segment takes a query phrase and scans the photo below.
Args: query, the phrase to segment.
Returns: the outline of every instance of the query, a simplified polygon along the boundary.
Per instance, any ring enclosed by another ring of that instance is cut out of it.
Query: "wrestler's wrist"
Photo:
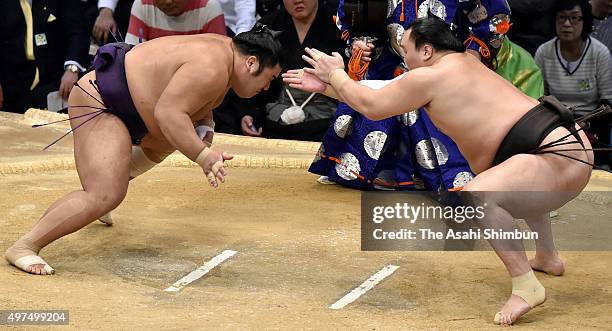
[[[207,157],[210,153],[212,150],[207,146],[205,146],[198,155],[194,161],[197,164],[201,167],[204,168],[204,163]]]
[[[329,97],[337,99],[336,98],[338,97],[336,92],[334,88],[329,84],[326,84],[325,90],[323,91],[323,95],[325,95]]]
[[[349,76],[348,75],[343,69],[339,68],[332,70],[329,75],[329,85],[333,88],[337,90],[348,80],[350,80]]]

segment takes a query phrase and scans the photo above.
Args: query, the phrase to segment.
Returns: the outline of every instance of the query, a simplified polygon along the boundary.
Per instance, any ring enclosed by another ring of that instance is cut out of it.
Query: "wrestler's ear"
[[[431,59],[433,55],[434,50],[432,45],[427,43],[422,46],[422,54],[424,58],[424,61],[427,61]]]
[[[249,74],[254,75],[258,72],[259,68],[259,62],[255,56],[249,56],[246,61],[247,70]]]

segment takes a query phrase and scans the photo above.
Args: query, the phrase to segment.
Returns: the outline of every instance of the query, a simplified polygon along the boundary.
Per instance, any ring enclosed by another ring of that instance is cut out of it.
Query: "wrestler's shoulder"
[[[231,41],[231,38],[226,36],[214,33],[203,33],[201,34],[193,35],[194,38],[198,38],[199,39],[204,43],[211,45],[217,45],[220,47],[227,47]]]
[[[189,62],[198,63],[204,65],[216,67],[223,67],[218,65],[232,59],[231,39],[225,36],[214,34],[202,34],[198,35],[194,35],[194,46],[189,52]]]
[[[213,33],[201,33],[203,34],[187,35],[180,35],[164,37],[159,38],[152,41],[162,40],[166,41],[169,45],[168,47],[176,47],[177,45],[186,50],[196,52],[199,50],[206,49],[207,51],[224,50],[227,52],[231,50],[230,44],[232,39],[226,36]]]
[[[411,81],[417,80],[422,82],[427,81],[433,79],[437,79],[436,77],[443,74],[444,68],[437,66],[426,66],[424,67],[420,67],[409,71],[404,77],[406,77]]]

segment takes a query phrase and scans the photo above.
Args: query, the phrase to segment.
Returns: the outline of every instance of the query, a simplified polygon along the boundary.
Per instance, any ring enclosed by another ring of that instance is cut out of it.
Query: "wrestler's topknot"
[[[436,51],[444,51],[465,52],[465,46],[453,33],[449,25],[444,21],[436,17],[419,18],[412,23],[406,28],[411,30],[410,38],[415,44],[416,49],[419,49],[425,43],[432,45]]]
[[[257,74],[261,73],[266,67],[270,68],[280,64],[280,55],[282,47],[280,41],[278,39],[282,32],[269,29],[267,26],[260,23],[257,23],[250,31],[241,33],[233,37],[233,41],[240,53],[249,56],[255,56],[260,63],[259,69]]]

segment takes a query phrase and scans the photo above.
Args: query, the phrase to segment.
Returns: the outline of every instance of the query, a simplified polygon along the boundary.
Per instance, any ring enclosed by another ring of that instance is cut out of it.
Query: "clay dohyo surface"
[[[287,329],[353,328],[366,329],[498,329],[491,320],[510,294],[509,278],[494,252],[360,252],[360,191],[318,184],[315,176],[302,169],[268,168],[230,168],[227,182],[216,190],[208,187],[200,169],[165,166],[156,168],[132,182],[126,199],[114,213],[115,225],[109,228],[97,221],[49,246],[40,254],[57,270],[54,276],[32,276],[0,261],[0,309],[66,309],[70,311],[70,325],[53,329],[119,330],[144,329]],[[548,301],[520,319],[520,327],[530,329],[579,329],[608,328],[612,323],[612,252],[561,252],[567,264],[567,273],[561,277],[537,274],[547,291]],[[52,202],[68,192],[80,188],[76,171],[68,169],[15,173],[0,176],[0,249],[1,253],[33,225]],[[72,149],[69,140],[45,155],[39,148],[65,129],[45,129],[33,134],[25,123],[6,121],[0,126],[2,143],[0,163],[18,164],[51,156],[69,157]],[[353,303],[340,310],[330,310],[329,306],[387,264],[401,266],[394,274]],[[237,250],[236,255],[178,293],[167,293],[162,290],[226,249]],[[606,175],[596,173],[588,189],[609,190],[612,182]],[[279,150],[279,155],[308,159],[314,153]],[[238,146],[235,150],[256,155],[260,150]],[[558,218],[562,219],[573,211],[562,209]],[[594,204],[593,208],[611,208]]]

